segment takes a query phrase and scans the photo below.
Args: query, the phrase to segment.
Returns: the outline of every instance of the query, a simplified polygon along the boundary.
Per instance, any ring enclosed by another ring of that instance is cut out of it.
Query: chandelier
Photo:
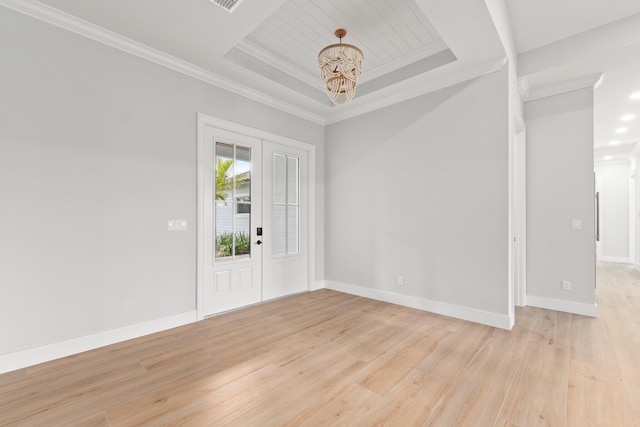
[[[327,93],[332,102],[336,105],[341,105],[353,99],[358,81],[362,74],[364,56],[362,52],[358,47],[348,44],[342,44],[342,38],[348,33],[343,29],[337,29],[334,34],[340,39],[340,44],[333,44],[322,49],[318,55],[318,61],[320,69],[320,73]]]

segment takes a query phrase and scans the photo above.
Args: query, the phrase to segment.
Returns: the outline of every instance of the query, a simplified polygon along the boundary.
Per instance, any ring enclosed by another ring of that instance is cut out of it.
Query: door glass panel
[[[235,172],[235,187],[234,199],[236,202],[235,211],[235,221],[234,225],[235,231],[235,256],[241,256],[250,257],[250,235],[251,225],[250,221],[251,203],[251,148],[236,145]]]
[[[279,154],[274,154],[273,221],[273,256],[297,254],[299,250],[299,209],[298,204],[299,200],[299,158],[287,156]]]
[[[239,258],[250,258],[251,202],[251,148],[217,141],[215,153],[215,204],[214,215],[215,257],[216,261],[233,260]]]

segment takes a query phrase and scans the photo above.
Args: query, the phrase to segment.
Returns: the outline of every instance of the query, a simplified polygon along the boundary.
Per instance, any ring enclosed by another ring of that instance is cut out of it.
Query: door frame
[[[261,139],[263,144],[267,141],[289,146],[306,151],[308,155],[308,184],[307,247],[307,276],[308,290],[315,289],[316,265],[315,260],[316,230],[316,146],[258,129],[214,117],[201,113],[197,113],[197,225],[196,229],[197,247],[196,270],[196,312],[198,321],[204,319],[204,277],[205,255],[204,246],[205,242],[204,229],[204,197],[206,174],[204,155],[204,147],[207,142],[205,138],[205,129],[210,128],[220,131],[231,132],[255,138]],[[265,263],[264,256],[262,262]]]
[[[513,168],[512,182],[513,188],[513,214],[512,235],[514,239],[513,253],[515,272],[514,290],[515,290],[514,300],[516,306],[526,306],[526,204],[526,126],[522,117],[516,114],[515,119],[515,127],[513,157],[512,156]]]

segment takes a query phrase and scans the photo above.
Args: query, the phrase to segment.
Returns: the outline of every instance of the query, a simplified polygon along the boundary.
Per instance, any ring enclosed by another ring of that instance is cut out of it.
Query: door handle
[[[261,245],[262,243],[261,239],[260,241],[259,239],[256,243],[257,245]]]

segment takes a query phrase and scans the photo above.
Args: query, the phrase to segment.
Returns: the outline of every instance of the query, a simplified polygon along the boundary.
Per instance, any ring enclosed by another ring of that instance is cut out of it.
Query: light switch
[[[581,219],[573,219],[572,222],[572,229],[577,230],[582,229]]]
[[[186,231],[187,229],[187,221],[185,220],[169,220],[168,223],[168,231]]]

